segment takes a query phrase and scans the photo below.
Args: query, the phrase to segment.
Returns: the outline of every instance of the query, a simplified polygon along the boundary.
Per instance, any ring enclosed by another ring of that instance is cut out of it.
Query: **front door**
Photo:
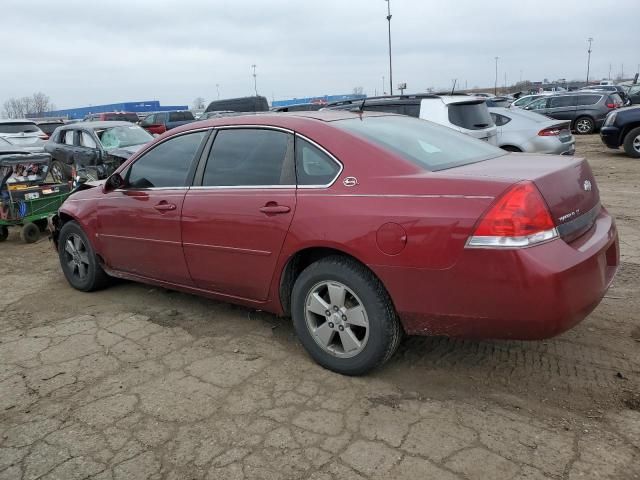
[[[292,134],[272,129],[244,128],[240,129],[223,129],[218,131],[204,167],[186,196],[182,216],[182,231],[185,256],[191,276],[197,286],[210,291],[253,300],[263,300],[267,298],[276,263],[294,214],[296,203],[295,173]]]
[[[154,147],[139,158],[124,172],[125,187],[106,193],[99,202],[98,213],[98,231],[101,254],[109,267],[116,270],[181,285],[193,285],[183,255],[180,217],[186,192],[193,178],[194,162],[207,135],[207,130],[172,137]]]

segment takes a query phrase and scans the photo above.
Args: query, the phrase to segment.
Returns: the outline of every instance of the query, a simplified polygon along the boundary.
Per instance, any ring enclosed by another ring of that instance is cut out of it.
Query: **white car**
[[[328,105],[326,109],[355,110],[361,110],[393,113],[411,116],[430,121],[453,129],[460,132],[496,145],[496,139],[497,129],[490,115],[484,98],[465,95],[444,95],[421,94],[417,95],[408,95],[376,97],[338,102]]]
[[[489,107],[490,113],[497,127],[497,146],[511,152],[543,153],[548,154],[573,155],[575,151],[575,139],[570,130],[570,122],[553,119],[537,113],[517,108],[513,109],[497,107]]]
[[[2,119],[0,122],[0,138],[2,138],[16,147],[33,152],[40,152],[44,151],[44,142],[49,136],[39,128],[35,122],[27,120]]]

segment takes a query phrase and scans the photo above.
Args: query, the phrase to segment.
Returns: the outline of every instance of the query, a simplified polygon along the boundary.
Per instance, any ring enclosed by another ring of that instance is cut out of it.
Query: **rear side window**
[[[549,108],[571,107],[576,105],[576,96],[572,95],[570,96],[554,96],[550,98]]]
[[[449,120],[453,125],[470,130],[481,130],[494,125],[486,105],[484,102],[449,104],[448,107],[448,112]]]
[[[183,135],[172,138],[160,144],[139,158],[130,168],[128,174],[128,184],[134,188],[153,188],[182,187],[187,186],[188,174],[196,154],[207,132],[203,131]]]
[[[340,167],[336,162],[320,149],[311,143],[301,138],[296,138],[295,143],[296,174],[298,185],[312,186],[324,186],[330,184],[336,177],[340,171]]]
[[[587,105],[593,105],[597,103],[602,97],[601,95],[580,95],[579,94],[577,103],[582,106]]]
[[[512,118],[506,117],[506,116],[494,113],[491,113],[491,116],[496,126],[502,126],[510,122]]]
[[[5,123],[0,123],[0,133],[12,134],[21,133],[29,133],[40,132],[39,127],[35,123],[27,122],[9,122]]]
[[[295,181],[293,154],[293,142],[292,135],[282,132],[264,129],[230,129],[218,131],[204,171],[202,186],[258,186],[293,185]]]

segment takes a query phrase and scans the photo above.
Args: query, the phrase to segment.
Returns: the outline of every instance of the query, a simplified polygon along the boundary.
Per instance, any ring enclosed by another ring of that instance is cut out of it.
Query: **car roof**
[[[62,129],[90,129],[111,128],[119,126],[135,126],[136,124],[130,122],[124,121],[86,121],[70,124],[65,125]]]

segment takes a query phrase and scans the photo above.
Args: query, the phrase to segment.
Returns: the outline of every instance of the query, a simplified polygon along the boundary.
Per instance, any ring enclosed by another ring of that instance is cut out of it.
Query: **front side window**
[[[544,97],[546,98],[540,98],[526,105],[526,109],[529,110],[536,110],[545,109],[547,106],[548,98]]]
[[[576,106],[576,96],[555,96],[550,98],[550,108],[567,107]]]
[[[183,187],[187,186],[189,171],[200,146],[207,133],[206,131],[202,131],[178,136],[161,143],[134,162],[129,169],[127,177],[129,186],[133,188],[156,188]]]
[[[502,126],[510,122],[512,120],[511,119],[503,115],[502,115],[495,113],[491,113],[491,116],[496,126]]]
[[[309,142],[300,138],[296,138],[295,145],[296,172],[298,185],[317,186],[322,186],[330,184],[336,177],[340,170],[340,166],[324,152]]]
[[[97,144],[96,143],[92,137],[88,132],[82,131],[80,135],[80,145],[89,148],[97,148]]]
[[[359,117],[331,122],[334,126],[376,145],[426,170],[435,171],[478,162],[505,155],[504,151],[485,142],[482,142],[449,128],[431,123],[426,121],[405,116],[363,116],[361,120]]]

